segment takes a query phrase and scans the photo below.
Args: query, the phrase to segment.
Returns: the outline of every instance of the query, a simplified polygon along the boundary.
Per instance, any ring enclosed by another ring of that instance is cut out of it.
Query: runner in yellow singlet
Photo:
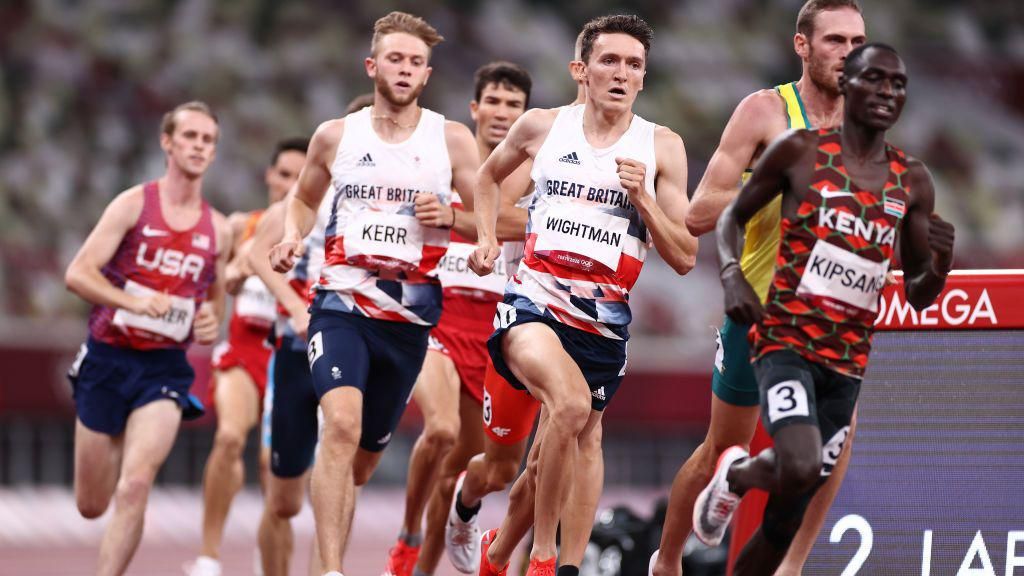
[[[739,103],[724,131],[718,147],[694,195],[686,226],[696,236],[713,230],[721,212],[734,199],[752,167],[769,143],[789,129],[836,126],[841,120],[842,104],[838,83],[846,54],[865,41],[864,23],[856,0],[810,0],[799,10],[793,48],[802,61],[802,76],[798,81],[755,92]],[[749,326],[735,324],[727,316],[719,333],[712,383],[711,421],[706,438],[681,468],[673,483],[660,548],[651,559],[650,574],[658,576],[680,576],[683,546],[691,529],[694,503],[700,490],[709,482],[720,454],[732,445],[749,445],[759,417],[759,392],[752,368],[748,338]],[[766,297],[778,251],[780,206],[778,197],[747,222],[744,249],[739,266],[762,301]],[[819,491],[806,514],[803,525],[776,576],[799,575],[845,473],[849,450],[845,452],[828,483]]]

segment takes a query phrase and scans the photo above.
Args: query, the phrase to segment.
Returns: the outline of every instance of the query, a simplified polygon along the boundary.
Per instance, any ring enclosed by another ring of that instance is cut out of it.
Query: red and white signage
[[[1024,270],[964,270],[950,272],[945,287],[932,305],[920,311],[916,310],[907,302],[904,294],[902,273],[896,272],[897,283],[884,289],[879,302],[878,315],[875,321],[877,330],[938,330],[961,329],[1003,329],[1024,328]]]

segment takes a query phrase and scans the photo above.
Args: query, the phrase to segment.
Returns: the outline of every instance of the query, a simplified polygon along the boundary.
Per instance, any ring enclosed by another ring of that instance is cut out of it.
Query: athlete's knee
[[[341,445],[356,446],[361,438],[361,414],[349,414],[338,411],[329,416],[325,413],[322,432],[324,442],[321,443],[321,450],[335,446]]]
[[[353,482],[356,487],[364,486],[371,478],[375,469],[375,464],[360,463],[358,460],[354,463],[353,470]]]
[[[793,455],[785,458],[778,458],[779,471],[782,491],[789,493],[801,493],[812,489],[820,479],[822,465],[820,453]]]
[[[130,507],[143,506],[147,500],[152,486],[153,477],[150,474],[136,473],[134,474],[129,474],[119,480],[114,497],[116,502],[119,507]]]
[[[488,462],[486,478],[488,492],[496,492],[504,490],[506,486],[515,480],[519,470],[519,464],[511,460],[504,460],[495,462]]]
[[[438,422],[425,428],[423,434],[423,441],[426,447],[433,452],[444,453],[448,452],[454,445],[459,433],[459,422],[457,420],[449,422]]]
[[[242,431],[234,428],[219,427],[216,432],[214,442],[214,446],[217,450],[225,453],[230,458],[240,458],[244,449],[246,441],[246,436]]]
[[[591,412],[590,396],[574,395],[565,395],[554,400],[549,408],[550,412],[549,425],[564,430],[576,437],[583,431]]]
[[[293,494],[282,491],[274,492],[271,498],[270,507],[273,515],[282,520],[288,520],[294,517],[300,513],[302,508],[302,499],[301,494]]]
[[[109,506],[110,500],[110,496],[91,494],[87,494],[80,490],[76,495],[76,502],[78,510],[81,516],[86,519],[94,519],[103,515]]]

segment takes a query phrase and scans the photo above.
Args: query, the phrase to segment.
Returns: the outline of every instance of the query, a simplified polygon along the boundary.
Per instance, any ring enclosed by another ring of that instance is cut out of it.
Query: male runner
[[[485,277],[478,276],[467,267],[467,259],[476,246],[453,230],[446,256],[439,262],[438,271],[444,294],[444,308],[438,326],[432,330],[429,349],[412,396],[423,413],[425,426],[413,449],[409,464],[404,522],[398,542],[390,551],[384,575],[411,576],[419,558],[416,574],[430,574],[435,571],[442,552],[446,518],[456,478],[472,457],[484,449],[483,432],[481,428],[484,376],[488,362],[486,341],[492,332],[495,307],[502,297],[507,277],[504,267]],[[532,84],[529,74],[520,66],[506,62],[494,62],[477,69],[474,79],[474,99],[470,104],[470,113],[476,125],[475,137],[480,157],[486,157],[503,140],[512,123],[526,111]],[[509,196],[522,197],[532,188],[528,169],[523,169],[504,183]],[[420,530],[424,509],[430,501],[425,537]],[[453,222],[461,203],[456,192],[451,206]],[[525,221],[523,217],[513,237],[522,239]]]
[[[211,394],[217,411],[217,430],[204,475],[202,549],[188,571],[193,576],[220,576],[219,550],[224,526],[231,503],[244,482],[244,467],[242,457],[248,433],[258,422],[267,379],[267,365],[271,351],[266,342],[276,315],[276,301],[260,278],[253,276],[241,245],[250,241],[264,210],[258,210],[246,213],[234,213],[227,219],[234,232],[234,258],[228,266],[246,275],[234,300],[228,339],[215,348],[213,364],[214,368]],[[304,162],[308,139],[288,139],[278,143],[263,177],[268,191],[268,206],[282,199],[296,180]],[[261,449],[260,466],[264,471],[269,463]]]
[[[484,452],[473,457],[465,468],[465,475],[458,478],[453,492],[454,498],[448,506],[448,520],[445,535],[445,546],[450,560],[459,571],[470,574],[478,572],[479,566],[480,532],[477,519],[483,497],[491,493],[503,490],[516,479],[540,406],[539,402],[525,391],[516,389],[499,376],[488,358],[484,381],[483,404]],[[502,237],[502,223],[507,222],[517,227],[525,237],[527,209],[533,196],[532,185],[521,198],[508,193],[506,180],[502,185],[497,236]],[[574,58],[568,65],[570,74],[577,86],[576,98],[569,106],[585,104],[585,92],[580,55],[583,33],[575,41]],[[525,240],[503,242],[501,256],[509,277],[514,275],[524,255]],[[532,506],[532,494],[525,494],[529,484],[521,481],[510,496],[518,502],[528,500]],[[603,478],[603,468],[595,468],[590,476]],[[519,170],[532,168],[532,163],[526,161]],[[563,538],[562,549],[566,556],[567,541]],[[597,458],[598,467],[604,460]]]
[[[470,130],[418,105],[418,98],[430,74],[430,49],[443,38],[422,18],[395,11],[376,22],[366,69],[376,88],[373,107],[321,125],[314,135],[295,197],[289,200],[283,240],[270,253],[276,271],[288,271],[303,254],[302,239],[313,228],[316,210],[330,185],[333,211],[325,238],[326,257],[311,310],[307,355],[324,418],[321,446],[312,473],[312,495],[323,568],[330,574],[340,574],[343,546],[350,528],[355,486],[367,482],[405,408],[426,353],[429,328],[437,323],[441,310],[441,285],[431,273],[447,249],[451,219],[443,220],[453,187],[470,191],[479,160]],[[462,198],[471,210],[471,195]]]
[[[763,423],[775,445],[751,459],[743,447],[734,445],[723,453],[710,484],[700,494],[694,508],[694,531],[708,544],[719,542],[740,496],[753,487],[770,492],[763,523],[739,555],[734,572],[738,575],[773,574],[799,528],[805,507],[843,450],[868,357],[878,301],[898,238],[907,299],[918,311],[930,305],[943,287],[952,263],[954,227],[933,213],[935,197],[932,179],[924,164],[885,142],[885,135],[898,119],[906,99],[907,74],[904,64],[891,45],[867,44],[849,52],[839,86],[844,98],[841,128],[791,131],[768,147],[737,199],[722,214],[716,231],[727,314],[739,323],[754,325],[753,344]],[[738,264],[744,224],[781,193],[782,232],[777,265],[764,306]]]
[[[585,26],[581,53],[587,88],[586,105],[549,110],[532,110],[518,120],[506,139],[486,161],[479,175],[479,247],[471,257],[471,267],[482,274],[491,272],[499,252],[494,232],[500,181],[530,158],[537,195],[531,207],[525,257],[496,314],[497,330],[488,343],[496,371],[513,385],[526,388],[543,404],[549,425],[535,443],[536,461],[526,471],[535,486],[535,507],[511,508],[503,526],[518,525],[533,512],[535,536],[528,575],[555,572],[555,531],[561,516],[564,522],[580,508],[561,508],[571,489],[592,480],[576,473],[577,454],[594,450],[600,444],[590,441],[607,403],[614,394],[624,373],[629,320],[628,293],[640,273],[650,239],[666,262],[682,275],[694,265],[697,242],[684,228],[688,204],[685,192],[685,152],[680,137],[669,130],[646,121],[632,113],[632,105],[643,84],[652,30],[636,16],[610,16],[594,19]],[[486,533],[480,574],[500,574],[508,561],[488,553],[486,546],[522,536],[503,531]]]
[[[688,230],[698,235],[711,231],[722,210],[737,195],[740,183],[771,141],[788,129],[836,125],[840,118],[842,99],[837,86],[842,64],[848,52],[865,41],[864,24],[856,0],[810,0],[804,4],[797,18],[794,49],[801,58],[803,72],[799,81],[752,93],[738,105],[726,127],[720,143],[696,191],[687,220]],[[749,445],[757,423],[758,397],[747,340],[748,326],[738,325],[727,316],[719,335],[712,385],[711,421],[706,438],[680,469],[673,483],[659,550],[652,557],[651,574],[655,576],[680,576],[683,550],[692,522],[693,503],[700,489],[709,481],[719,455],[731,445]],[[747,239],[740,264],[760,297],[766,296],[778,246],[779,205],[775,202],[760,212],[746,228]],[[812,504],[806,522],[778,576],[798,576],[845,473],[846,457],[837,465],[834,477]]]
[[[216,338],[223,301],[223,272],[231,243],[231,232],[225,218],[206,203],[201,194],[203,176],[214,159],[218,134],[217,120],[205,103],[189,102],[178,106],[163,117],[160,141],[168,169],[160,179],[130,188],[113,200],[67,269],[65,280],[69,289],[94,305],[89,320],[90,335],[70,371],[78,417],[75,435],[75,491],[79,512],[89,520],[103,515],[113,498],[116,508],[101,540],[97,575],[123,574],[141,539],[146,504],[154,478],[171,449],[184,409],[192,409],[188,394],[195,375],[184,354],[192,338],[207,345]]]

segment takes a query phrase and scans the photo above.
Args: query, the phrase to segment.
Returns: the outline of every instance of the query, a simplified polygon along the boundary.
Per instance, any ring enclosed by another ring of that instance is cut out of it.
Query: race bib
[[[277,314],[277,304],[275,299],[262,281],[258,277],[252,276],[247,278],[235,300],[235,312],[244,319],[258,325],[269,326],[275,321]]]
[[[540,226],[536,228],[537,236],[533,251],[539,257],[567,267],[588,272],[612,274],[617,270],[624,238],[627,232],[629,223],[627,219],[595,210],[581,210],[580,206],[572,204],[555,204],[548,209]]]
[[[885,277],[890,261],[874,262],[825,241],[817,241],[814,246],[797,289],[797,295],[830,299],[866,311],[877,312],[878,296],[884,285]]]
[[[413,270],[418,267],[422,258],[423,246],[423,229],[415,217],[368,210],[364,210],[353,215],[344,232],[344,248],[347,260],[354,265],[369,269]]]
[[[185,341],[191,332],[196,308],[194,299],[169,295],[171,306],[167,313],[160,317],[136,314],[124,309],[117,309],[113,319],[113,324],[126,332],[139,331],[155,334],[179,343]],[[128,279],[124,287],[125,292],[135,297],[148,297],[157,294],[158,292]]]
[[[475,251],[477,245],[460,242],[451,242],[444,257],[439,261],[437,269],[439,278],[444,288],[461,288],[481,291],[490,294],[503,294],[507,278],[505,274],[505,263],[501,257],[494,263],[494,271],[486,276],[479,276],[469,268],[468,264],[470,255]]]

